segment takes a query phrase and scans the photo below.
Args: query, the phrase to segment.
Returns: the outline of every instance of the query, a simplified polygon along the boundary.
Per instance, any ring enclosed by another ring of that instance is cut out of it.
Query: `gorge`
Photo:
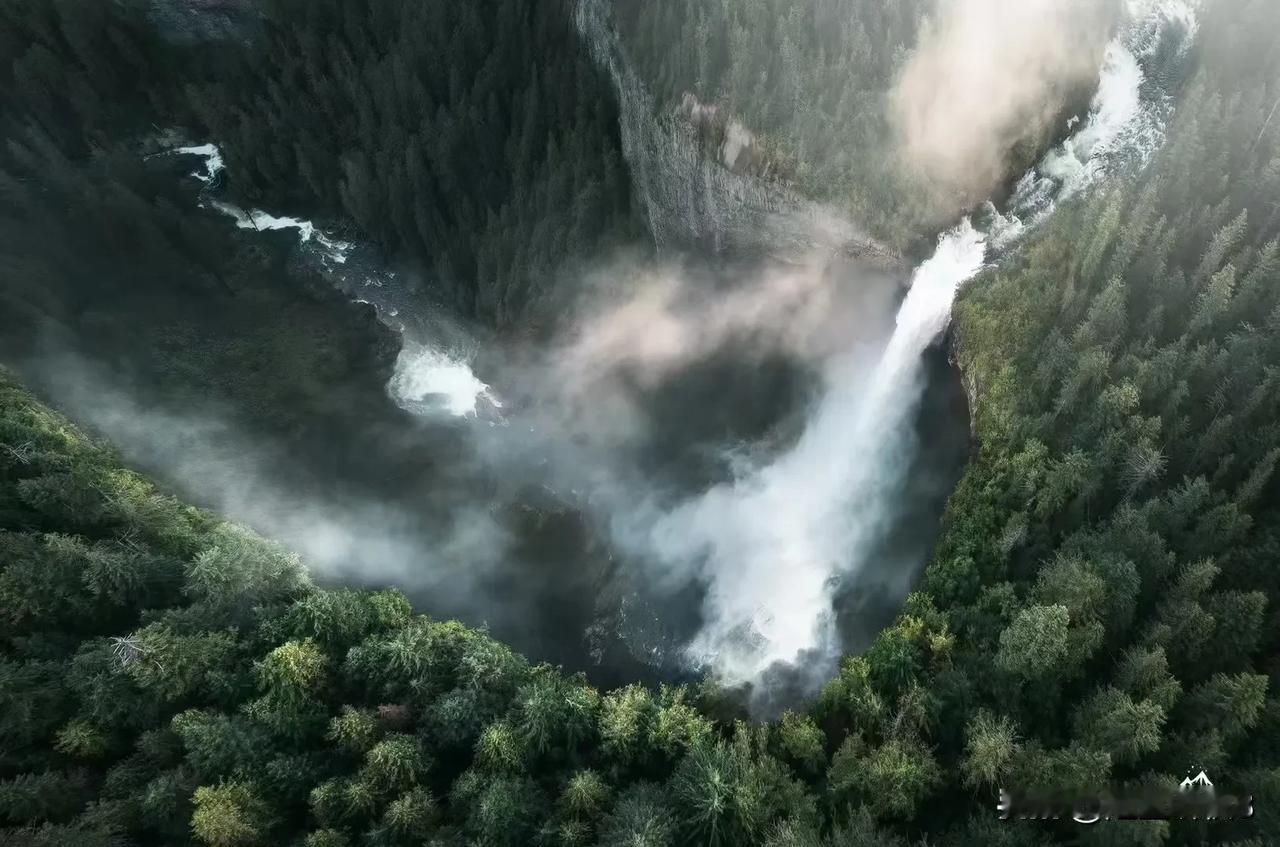
[[[1221,843],[1253,847],[1280,832],[1264,803],[1252,820],[1135,823],[1128,829],[1012,828],[989,815],[987,795],[1164,791],[1193,760],[1229,790],[1280,798],[1274,552],[1280,542],[1276,274],[1280,264],[1280,57],[1271,0],[645,0],[477,0],[126,0],[102,5],[16,0],[1,12],[0,194],[0,637],[0,841],[28,844],[368,845],[937,847]]]

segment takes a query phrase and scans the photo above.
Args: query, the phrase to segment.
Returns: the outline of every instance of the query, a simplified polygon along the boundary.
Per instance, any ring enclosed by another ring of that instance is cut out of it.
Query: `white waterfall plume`
[[[967,221],[941,239],[937,253],[917,269],[891,339],[869,374],[858,355],[834,361],[827,392],[796,445],[774,462],[739,480],[716,487],[660,517],[651,530],[652,543],[665,560],[701,560],[701,575],[708,585],[706,624],[689,649],[692,658],[719,671],[730,683],[752,681],[777,662],[790,663],[816,650],[830,655],[835,648],[832,590],[837,577],[860,564],[859,554],[880,537],[893,514],[894,492],[911,445],[910,417],[923,385],[920,363],[924,350],[945,326],[956,287],[980,269],[985,253],[984,238]]]
[[[443,410],[456,417],[475,416],[482,401],[498,409],[501,405],[489,386],[477,378],[465,360],[407,339],[398,356],[395,371],[388,387],[391,396],[402,408],[419,413],[430,413],[436,410]]]
[[[210,142],[203,145],[179,147],[171,152],[178,154],[199,156],[204,160],[202,168],[192,173],[191,176],[208,185],[215,184],[225,169],[225,164],[219,148]]]
[[[966,220],[940,238],[936,253],[918,267],[897,318],[895,331],[870,373],[837,361],[827,391],[793,449],[730,484],[717,486],[658,517],[649,528],[650,543],[668,563],[693,561],[706,586],[705,625],[688,650],[692,659],[715,670],[729,683],[757,681],[774,664],[814,663],[813,679],[824,678],[836,660],[833,598],[841,578],[860,570],[885,529],[894,488],[901,483],[912,438],[908,422],[920,398],[922,353],[947,326],[955,293],[986,262],[989,238]],[[1043,218],[1056,202],[1085,190],[1122,158],[1145,159],[1160,142],[1168,105],[1160,93],[1143,93],[1141,59],[1170,22],[1189,21],[1182,3],[1155,3],[1106,47],[1099,87],[1088,116],[1070,138],[1024,178],[1011,215],[996,216],[991,235],[1005,243]],[[1194,26],[1175,27],[1174,38],[1189,39]]]

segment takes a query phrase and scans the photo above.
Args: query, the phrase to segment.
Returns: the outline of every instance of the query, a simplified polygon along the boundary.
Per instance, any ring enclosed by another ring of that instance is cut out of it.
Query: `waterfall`
[[[1075,132],[1022,179],[1007,215],[990,208],[991,225],[983,233],[968,218],[940,238],[935,253],[915,270],[892,335],[869,374],[854,359],[834,366],[828,389],[795,446],[769,464],[685,502],[657,519],[649,533],[656,548],[669,562],[698,560],[707,589],[703,628],[688,649],[690,658],[732,683],[758,681],[772,665],[806,665],[815,681],[826,677],[840,652],[835,629],[834,593],[842,580],[860,571],[885,532],[913,445],[910,421],[923,391],[922,355],[946,328],[957,290],[984,267],[991,247],[1005,249],[1047,216],[1059,202],[1082,192],[1123,163],[1143,163],[1163,141],[1163,126],[1171,108],[1168,95],[1145,83],[1141,60],[1156,53],[1159,40],[1171,30],[1185,48],[1195,29],[1182,2],[1152,3],[1109,45],[1090,113]]]
[[[910,420],[923,388],[922,353],[944,328],[957,285],[981,269],[986,239],[967,221],[943,237],[934,256],[919,266],[898,315],[895,331],[874,366],[869,371],[857,356],[835,362],[826,394],[793,449],[755,473],[712,489],[661,518],[651,534],[663,556],[673,559],[702,558],[708,589],[705,625],[688,650],[694,662],[714,667],[729,683],[753,681],[776,663],[792,664],[815,652],[826,659],[838,653],[832,597],[836,579],[856,569],[892,519],[897,487],[913,446]]]
[[[406,339],[397,359],[394,374],[388,385],[388,391],[393,400],[402,408],[417,414],[426,414],[443,410],[455,417],[471,417],[476,416],[483,401],[496,409],[501,408],[501,404],[488,385],[477,378],[465,360],[429,346]]]

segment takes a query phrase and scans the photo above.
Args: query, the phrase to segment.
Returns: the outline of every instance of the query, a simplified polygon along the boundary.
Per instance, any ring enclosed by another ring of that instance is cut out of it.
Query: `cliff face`
[[[192,43],[233,40],[242,41],[252,37],[259,17],[253,0],[133,0],[144,8],[149,19],[166,38],[179,43]]]
[[[786,257],[824,251],[840,253],[893,268],[902,268],[902,258],[829,206],[809,201],[784,182],[756,175],[757,143],[747,128],[718,114],[716,108],[688,98],[678,111],[658,115],[652,94],[631,66],[621,44],[609,0],[578,0],[575,21],[594,58],[609,72],[618,96],[623,152],[631,170],[634,189],[658,247],[695,245],[715,252],[756,253]],[[724,138],[709,152],[702,136],[703,123],[725,120]]]
[[[728,116],[718,105],[701,103],[692,92],[685,92],[677,113],[697,130],[704,143],[704,149],[712,147],[720,164],[734,174],[749,174],[760,177],[765,167],[764,156],[755,135],[738,120]]]
[[[959,329],[953,324],[947,333],[945,342],[948,362],[959,375],[966,399],[968,412],[970,443],[972,447],[977,445],[977,410],[981,393],[976,368],[965,368],[961,351],[962,343]]]

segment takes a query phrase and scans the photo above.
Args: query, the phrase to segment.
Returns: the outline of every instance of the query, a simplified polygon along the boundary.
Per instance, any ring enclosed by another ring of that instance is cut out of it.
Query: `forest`
[[[763,720],[717,679],[600,686],[586,673],[522,655],[474,621],[433,616],[406,590],[333,584],[280,544],[178,496],[50,398],[35,362],[55,347],[115,365],[176,406],[214,397],[252,438],[291,445],[285,477],[341,465],[364,487],[451,481],[432,458],[363,443],[424,433],[457,452],[458,432],[410,427],[385,392],[399,341],[370,306],[353,302],[291,260],[285,235],[246,242],[182,183],[185,164],[158,154],[161,139],[219,144],[235,201],[308,215],[372,246],[429,302],[520,342],[548,335],[567,315],[579,269],[603,250],[649,253],[617,127],[619,104],[563,2],[339,0],[231,2],[213,33],[188,31],[141,1],[10,0],[0,10],[0,438],[0,843],[17,847],[466,845],[859,847],[1280,844],[1280,82],[1280,26],[1272,0],[1203,0],[1188,77],[1177,91],[1164,144],[1142,165],[1062,204],[1040,228],[961,288],[946,340],[970,402],[972,446],[931,557],[891,623],[807,700]],[[665,114],[690,90],[743,116],[797,189],[840,208],[898,249],[918,252],[951,223],[893,160],[884,102],[931,3],[617,0],[618,30]],[[999,820],[1002,788],[1078,797],[1123,787],[1175,792],[1189,768],[1212,773],[1219,792],[1253,795],[1250,819],[1098,822]],[[1010,154],[1015,175],[1057,138],[1036,138]]]
[[[576,255],[634,234],[625,168],[616,142],[616,114],[602,76],[576,40],[563,0],[533,4],[494,0],[471,4],[391,3],[380,0],[273,0],[262,5],[262,43],[233,68],[213,71],[185,92],[186,108],[227,147],[242,197],[291,203],[317,215],[346,217],[389,253],[413,257],[439,288],[432,295],[499,326],[527,333],[555,312],[552,273]]]
[[[897,250],[926,249],[929,236],[953,222],[956,211],[982,199],[976,196],[937,197],[928,189],[926,176],[903,164],[896,152],[895,126],[886,104],[902,65],[934,4],[926,0],[885,3],[874,0],[820,0],[816,2],[709,0],[626,0],[618,4],[618,25],[638,71],[653,90],[659,111],[670,113],[687,93],[739,117],[761,140],[765,155],[780,178],[801,188],[808,196],[834,204]],[[1009,144],[1010,173],[1023,172],[1057,131],[1049,126],[1032,125]],[[1064,116],[1079,108],[1090,92],[1072,87],[1063,105]]]
[[[628,0],[619,4],[619,24],[638,70],[654,90],[659,108],[670,109],[687,91],[741,115],[750,129],[764,137],[768,155],[778,163],[778,170],[812,196],[837,203],[891,244],[905,246],[922,230],[946,224],[928,205],[911,203],[910,174],[899,167],[890,152],[891,132],[882,103],[905,51],[914,42],[921,16],[929,4],[920,0],[897,3],[820,1],[800,4],[780,0],[746,3],[718,0],[690,2]]]

